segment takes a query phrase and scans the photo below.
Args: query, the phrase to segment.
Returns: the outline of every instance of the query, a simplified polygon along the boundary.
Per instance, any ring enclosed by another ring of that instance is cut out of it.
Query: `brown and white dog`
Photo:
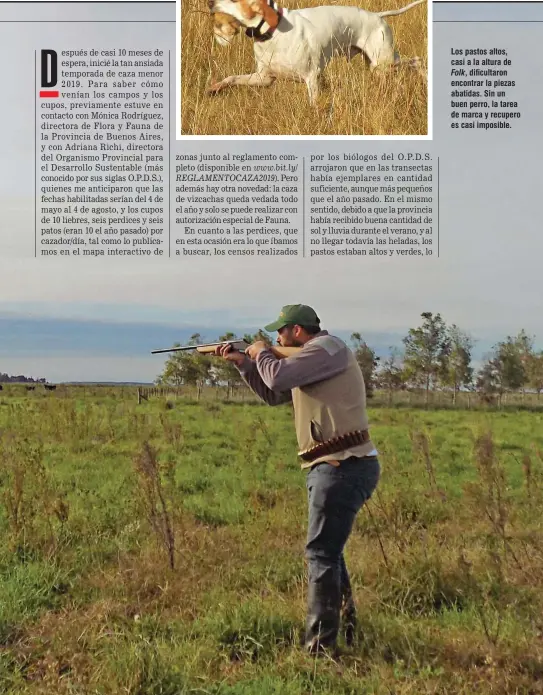
[[[270,86],[278,77],[306,83],[311,104],[315,104],[319,89],[319,79],[331,58],[337,55],[346,55],[349,59],[361,53],[367,57],[371,70],[383,67],[397,66],[402,62],[394,46],[392,31],[382,17],[399,15],[426,0],[417,0],[402,9],[375,13],[351,6],[323,6],[294,10],[279,7],[274,0],[207,0],[214,19],[214,37],[220,45],[228,45],[241,28],[245,28],[246,35],[253,39],[256,70],[252,74],[230,76],[209,86],[208,93],[217,93],[230,86],[240,85],[259,86]],[[420,72],[420,59],[417,57],[405,62]]]

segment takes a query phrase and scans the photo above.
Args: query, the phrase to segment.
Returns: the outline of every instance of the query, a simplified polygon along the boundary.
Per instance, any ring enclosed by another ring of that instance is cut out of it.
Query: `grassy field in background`
[[[118,388],[76,397],[67,392],[16,396],[0,393],[0,693],[175,695],[193,693],[220,695],[391,694],[531,694],[543,692],[543,413],[371,408],[372,436],[380,452],[383,474],[377,495],[359,515],[346,552],[361,620],[357,643],[336,661],[310,659],[298,646],[305,616],[306,570],[303,556],[306,528],[305,474],[298,467],[291,408],[208,400],[152,399],[137,406],[134,389]]]
[[[428,99],[426,80],[415,71],[407,68],[385,75],[371,74],[361,55],[349,62],[344,58],[335,58],[326,70],[327,86],[321,95],[318,112],[308,104],[306,83],[278,82],[268,88],[235,87],[214,96],[205,94],[211,79],[220,80],[230,75],[254,72],[253,44],[241,32],[228,48],[218,46],[213,39],[212,22],[206,2],[194,0],[181,5],[181,135],[419,135],[428,133],[427,121]],[[401,58],[421,57],[424,74],[428,72],[428,6],[424,3],[402,15],[388,18]],[[410,3],[406,0],[371,0],[365,3],[347,0],[338,4],[354,5],[370,11],[397,9]],[[294,0],[283,5],[291,9],[327,4],[316,0]]]

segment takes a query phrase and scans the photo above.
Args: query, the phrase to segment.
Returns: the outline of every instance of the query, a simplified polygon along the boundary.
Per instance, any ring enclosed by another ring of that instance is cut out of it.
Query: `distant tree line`
[[[388,355],[382,358],[366,343],[360,332],[353,332],[350,337],[351,347],[364,375],[368,399],[378,390],[388,393],[391,402],[396,391],[415,390],[424,392],[426,404],[432,392],[440,391],[449,392],[454,403],[459,392],[466,391],[478,393],[486,402],[499,401],[505,393],[532,391],[539,396],[543,390],[543,351],[534,350],[534,338],[522,330],[515,336],[509,336],[495,344],[479,369],[475,372],[472,356],[475,340],[455,324],[447,325],[439,313],[423,312],[421,324],[415,328],[411,328],[402,340],[403,349],[391,346]],[[161,375],[155,380],[158,385],[176,386],[187,385],[197,386],[199,395],[204,385],[226,385],[228,394],[243,383],[236,368],[228,362],[191,351],[171,354]],[[256,334],[239,336],[229,332],[209,342],[244,338],[249,344],[259,339],[271,345],[275,340],[260,329]],[[186,345],[197,345],[203,342],[200,334],[195,333]]]
[[[34,383],[39,384],[46,383],[47,380],[45,378],[35,379],[21,375],[11,376],[6,373],[0,373],[0,383]]]
[[[219,360],[212,356],[204,355],[194,351],[172,353],[167,361],[163,373],[154,381],[159,386],[178,386],[187,385],[196,386],[198,398],[204,385],[216,386],[220,384],[226,385],[229,398],[233,389],[240,386],[243,382],[236,367],[226,360]],[[260,330],[256,333],[237,336],[233,332],[228,332],[215,339],[204,341],[199,333],[193,334],[185,345],[197,345],[206,342],[215,342],[244,339],[249,344],[261,339],[268,345],[273,345],[272,337],[264,331]],[[178,342],[175,346],[181,346]]]
[[[389,356],[371,374],[366,367],[367,378],[373,386],[389,392],[399,389],[423,389],[428,403],[430,392],[439,390],[450,392],[455,403],[459,391],[477,392],[485,401],[500,400],[505,393],[533,391],[539,396],[543,390],[543,351],[534,350],[534,338],[522,330],[515,336],[508,336],[503,340],[496,343],[485,357],[480,368],[476,372],[472,363],[472,354],[475,341],[455,324],[448,326],[439,313],[423,312],[421,316],[422,322],[419,327],[410,329],[403,339],[403,351],[391,347]]]

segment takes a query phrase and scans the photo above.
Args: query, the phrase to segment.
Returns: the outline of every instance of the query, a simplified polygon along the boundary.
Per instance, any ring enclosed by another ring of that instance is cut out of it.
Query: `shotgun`
[[[230,340],[218,342],[177,347],[173,347],[165,349],[160,349],[151,351],[152,354],[181,351],[195,350],[199,353],[204,354],[214,354],[217,346],[224,345],[231,345],[233,349],[239,352],[245,353],[250,344],[243,340]],[[298,347],[282,347],[277,345],[275,346],[269,346],[269,348],[275,356],[280,359],[295,355],[302,349]]]

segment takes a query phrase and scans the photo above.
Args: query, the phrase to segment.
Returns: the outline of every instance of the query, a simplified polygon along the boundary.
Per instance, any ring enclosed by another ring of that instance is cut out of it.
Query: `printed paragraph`
[[[510,77],[512,62],[504,48],[451,48],[451,128],[457,129],[502,130],[510,129],[521,117],[518,103],[513,94],[516,84]]]
[[[168,88],[162,50],[86,49],[45,52],[58,74],[58,90],[40,93],[36,111],[36,188],[36,256],[161,256],[168,248],[168,240],[164,232],[167,202],[169,156],[167,143],[168,117],[165,106],[165,94]]]
[[[437,253],[434,229],[434,168],[429,153],[406,153],[315,155],[310,156],[308,189],[310,222],[308,227],[309,257],[340,256],[390,257],[394,256],[427,257]]]
[[[172,254],[177,257],[198,256],[209,257],[218,256],[233,257],[297,256],[303,254],[303,182],[299,158],[292,154],[268,154],[229,153],[206,155],[176,155],[175,241],[172,237]]]

